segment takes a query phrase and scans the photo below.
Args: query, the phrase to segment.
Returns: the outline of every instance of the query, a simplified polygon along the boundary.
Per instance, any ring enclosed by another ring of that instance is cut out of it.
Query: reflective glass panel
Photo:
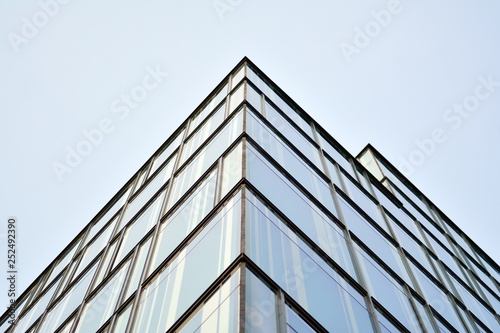
[[[332,212],[336,212],[329,187],[326,182],[319,177],[319,175],[310,168],[278,138],[274,134],[270,132],[262,122],[254,117],[251,112],[248,112],[247,123],[247,133],[269,154],[303,186],[317,199],[327,208]]]
[[[71,287],[59,301],[56,306],[51,309],[46,316],[39,330],[41,332],[53,332],[60,326],[62,322],[66,320],[74,310],[76,310],[83,300],[96,268],[97,264],[93,264],[95,265],[88,271],[85,274],[80,280]]]
[[[239,143],[228,155],[223,158],[222,165],[222,177],[220,193],[220,197],[223,198],[229,191],[242,177],[242,156],[243,152],[242,150],[243,144]]]
[[[300,239],[291,231],[280,230],[273,220],[246,215],[246,251],[249,257],[321,324],[328,330],[332,332],[371,332],[372,328],[367,310],[360,302],[363,302],[361,295],[356,291]]]
[[[396,248],[371,225],[351,206],[339,195],[339,202],[343,212],[346,224],[354,233],[368,248],[373,250],[379,258],[411,286],[413,286],[411,281],[402,261],[399,253]]]
[[[358,254],[360,265],[365,277],[366,287],[371,295],[388,311],[407,328],[411,331],[420,332],[421,330],[408,298],[405,294],[402,286],[396,281],[365,252],[359,246],[355,245]]]
[[[202,174],[206,172],[209,168],[222,154],[230,145],[242,132],[242,113],[240,112],[210,141],[206,147],[199,152],[196,158],[191,161],[177,177],[175,177],[168,205],[169,210],[185,192],[199,179]]]
[[[337,263],[354,278],[356,279],[355,271],[352,262],[344,237],[340,228],[333,224],[325,222],[324,218],[306,222],[311,225],[305,230],[307,236],[308,236]],[[284,232],[292,232],[276,216],[273,211],[249,191],[247,194],[247,218],[251,220],[270,220]],[[259,230],[255,227],[252,232],[255,232],[254,237],[258,237]]]
[[[232,79],[232,88],[233,88],[243,79],[245,75],[245,71],[246,65],[243,65],[233,74]]]
[[[77,325],[76,332],[96,332],[113,313],[115,309],[127,272],[129,266],[129,262],[122,266],[118,271],[94,297],[86,303],[81,314]]]
[[[241,198],[233,198],[228,203],[214,218],[186,247],[181,250],[176,258],[165,267],[143,291],[134,328],[135,332],[149,332],[166,331],[228,266],[236,257],[240,251]],[[168,312],[163,311],[164,305],[168,305]]]
[[[150,205],[148,209],[141,214],[125,231],[113,266],[114,267],[131,251],[148,232],[157,222],[160,212],[161,206],[164,200],[165,192],[164,192]]]
[[[197,115],[195,115],[189,127],[189,134],[191,134],[203,120],[209,114],[214,110],[216,106],[226,98],[228,88],[228,84],[226,83],[217,94],[214,98],[209,101]]]
[[[58,285],[58,281],[55,281],[52,285],[36,302],[28,311],[23,317],[19,319],[14,332],[25,332],[40,316],[45,310],[54,293],[56,288]]]
[[[114,223],[110,223],[106,228],[92,243],[88,245],[79,264],[78,268],[75,273],[75,277],[82,272],[84,268],[86,268],[89,263],[96,258],[100,251],[102,251],[107,244],[109,240],[111,234],[114,228]]]
[[[246,300],[245,317],[245,332],[254,333],[259,333],[278,332],[278,327],[276,307],[277,307],[275,293],[268,288],[263,282],[250,271],[247,270],[246,275]]]
[[[143,271],[146,258],[151,242],[151,236],[147,241],[142,244],[139,249],[134,263],[126,283],[126,289],[123,297],[121,302],[125,301],[136,291],[139,286],[141,275]]]
[[[313,333],[316,331],[310,327],[294,310],[287,305],[286,306],[286,317],[287,333]]]
[[[115,324],[113,331],[113,333],[125,333],[127,324],[129,319],[132,307],[132,303],[130,303],[126,308],[119,313],[116,319]]]
[[[158,168],[161,165],[168,159],[175,149],[177,149],[184,135],[184,129],[180,131],[180,132],[174,140],[165,148],[163,150],[154,160],[151,169],[148,175],[152,175]]]
[[[172,171],[173,164],[175,159],[171,159],[168,163],[150,182],[148,182],[138,195],[129,203],[120,221],[120,225],[118,231],[122,229],[131,220],[154,196],[163,184],[170,178]]]
[[[203,304],[187,322],[177,331],[180,333],[201,333],[224,332],[237,332],[239,328],[239,297],[240,275],[238,271],[228,280],[206,301]]]
[[[214,202],[217,177],[217,172],[213,171],[200,185],[166,221],[162,222],[155,249],[151,260],[150,273],[160,265],[182,241],[214,207]]]
[[[244,98],[245,84],[241,84],[236,90],[232,92],[229,99],[230,103],[229,106],[230,104],[229,115],[232,112],[243,102]]]
[[[204,142],[222,123],[224,119],[225,113],[225,104],[222,104],[214,114],[210,116],[204,124],[197,130],[195,134],[188,139],[185,143],[182,149],[182,157],[180,161],[179,165],[182,165],[193,153],[197,149],[202,146]]]
[[[318,149],[313,145],[294,127],[278,112],[268,103],[265,104],[266,110],[266,119],[281,133],[302,153],[321,170],[323,171],[322,163],[321,162]]]

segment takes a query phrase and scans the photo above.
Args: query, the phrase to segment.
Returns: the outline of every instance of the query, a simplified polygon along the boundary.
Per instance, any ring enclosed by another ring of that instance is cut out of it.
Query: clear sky
[[[22,0],[0,2],[0,150],[0,245],[6,254],[7,216],[16,216],[18,220],[19,291],[25,289],[95,215],[237,63],[245,54],[355,156],[369,142],[396,165],[402,167],[411,181],[420,189],[495,260],[500,261],[498,238],[500,234],[499,207],[498,145],[500,141],[500,2],[491,0],[479,1],[373,1],[273,1],[251,0],[136,1]],[[66,164],[67,152],[79,149],[88,153],[63,172],[55,173],[54,164]],[[94,144],[85,147],[85,135],[100,127],[108,132]],[[0,303],[7,303],[7,293],[0,290]],[[0,265],[5,271],[7,257],[3,254]],[[6,291],[6,282],[1,278],[0,289]],[[137,99],[126,100],[134,92]]]

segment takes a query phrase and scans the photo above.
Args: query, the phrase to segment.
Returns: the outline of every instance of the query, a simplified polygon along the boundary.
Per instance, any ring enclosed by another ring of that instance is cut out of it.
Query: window
[[[205,301],[201,307],[197,309],[195,313],[177,332],[181,333],[222,332],[237,332],[239,329],[239,300],[240,274],[238,270],[206,301]]]
[[[198,235],[185,247],[179,253],[154,279],[143,291],[134,328],[135,332],[147,332],[166,331],[187,309],[199,296],[236,257],[240,251],[241,198],[240,194],[239,197],[233,197],[228,203]]]

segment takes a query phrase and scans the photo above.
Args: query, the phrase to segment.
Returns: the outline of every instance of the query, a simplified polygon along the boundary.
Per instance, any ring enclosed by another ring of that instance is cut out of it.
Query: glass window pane
[[[226,84],[217,94],[214,98],[209,101],[201,111],[196,114],[191,122],[189,127],[189,131],[188,135],[190,135],[205,118],[209,114],[210,114],[221,101],[225,100],[227,93],[228,84]]]
[[[161,187],[170,177],[172,173],[172,169],[175,162],[175,158],[172,158],[162,170],[149,182],[145,186],[138,195],[134,197],[127,207],[120,221],[120,225],[118,231],[120,230],[145,206],[147,202],[151,200]]]
[[[125,333],[126,328],[130,315],[133,303],[131,302],[126,308],[119,313],[114,326],[113,333]]]
[[[130,262],[126,263],[128,264],[123,265],[120,269],[106,284],[94,297],[85,304],[77,325],[76,332],[96,332],[101,326],[114,312],[128,269]]]
[[[59,275],[66,266],[69,263],[73,256],[78,246],[78,241],[64,256],[64,257],[59,260],[56,264],[49,277],[46,281],[45,283],[48,284],[52,281],[52,279]]]
[[[351,206],[339,195],[339,202],[343,212],[347,227],[354,232],[354,233],[369,249],[373,249],[377,256],[412,287],[414,287],[405,268],[400,255],[396,248],[371,225]]]
[[[245,332],[254,333],[259,333],[278,332],[278,326],[276,308],[277,306],[275,293],[268,288],[265,284],[250,271],[247,270],[246,275],[246,293],[245,324]]]
[[[442,316],[454,327],[456,327],[459,331],[464,329],[454,309],[454,306],[450,302],[445,293],[439,288],[424,274],[416,266],[409,262],[412,267],[412,270],[422,292],[421,293],[431,307],[433,308]]]
[[[323,171],[322,163],[321,162],[318,149],[313,145],[295,128],[278,112],[268,103],[266,102],[265,106],[266,110],[266,119],[281,133],[285,135],[288,140],[301,152],[312,162],[321,170]]]
[[[132,268],[126,283],[127,285],[122,302],[126,301],[137,289],[139,286],[141,275],[143,271],[146,258],[148,251],[150,247],[152,237],[151,237],[140,246],[134,265]]]
[[[377,206],[373,200],[364,192],[347,177],[344,174],[344,183],[347,189],[347,193],[354,203],[360,207],[365,213],[385,231],[388,235],[392,235],[391,234],[383,217]]]
[[[163,192],[134,222],[124,231],[124,235],[119,248],[113,267],[114,267],[131,251],[148,232],[158,221],[161,207],[164,200],[165,192]]]
[[[249,257],[321,324],[328,330],[332,332],[371,332],[372,328],[368,313],[364,305],[359,302],[363,302],[361,295],[356,291],[299,238],[290,230],[286,230],[284,226],[278,227],[273,220],[258,217],[246,216],[246,251]]]
[[[92,290],[97,286],[98,286],[103,279],[106,275],[106,272],[108,268],[111,259],[112,259],[114,251],[118,243],[118,241],[114,241],[109,247],[105,256],[104,261],[101,259],[102,264],[101,265],[97,274]]]
[[[240,252],[241,197],[240,195],[233,197],[228,203],[214,218],[186,247],[181,250],[176,258],[166,266],[164,270],[143,290],[134,329],[135,332],[149,332],[166,331],[206,289],[231,263]],[[169,306],[167,313],[163,312],[164,304]]]
[[[260,113],[262,113],[262,106],[261,108],[262,103],[261,99],[261,95],[255,91],[253,87],[250,84],[246,83],[247,91],[247,95],[246,100],[250,103],[252,107]]]
[[[245,84],[241,84],[230,96],[229,100],[230,102],[229,114],[230,114],[243,102],[244,98],[244,96]]]
[[[313,333],[316,331],[310,327],[294,310],[287,305],[286,306],[286,315],[287,333]]]
[[[372,296],[399,321],[412,332],[419,332],[420,330],[416,316],[412,309],[409,301],[403,290],[403,287],[397,282],[365,252],[359,246],[355,245],[358,255],[360,266],[364,273],[366,286],[371,296]]]
[[[232,77],[232,88],[236,87],[239,82],[244,78],[245,74],[245,70],[246,66],[244,65],[240,67]]]
[[[205,141],[222,123],[224,119],[225,113],[225,104],[222,104],[215,113],[211,115],[209,119],[204,123],[196,133],[187,140],[184,145],[182,149],[182,157],[180,161],[179,165],[181,165],[191,156],[194,151],[203,145]]]
[[[349,161],[349,158],[345,154],[340,152],[337,148],[333,146],[320,134],[319,136],[321,144],[323,149],[329,156],[334,161],[344,170],[356,180],[356,177],[352,166]],[[330,172],[334,172],[333,168],[333,164],[329,163]]]
[[[180,333],[189,333],[236,332],[239,330],[239,296],[240,276],[239,270],[228,280],[206,301],[203,304],[188,321],[177,331]]]
[[[171,143],[159,153],[155,159],[154,159],[149,175],[152,175],[158,168],[161,165],[167,160],[174,151],[174,150],[178,148],[182,139],[184,135],[184,128]]]
[[[168,208],[169,210],[185,192],[199,179],[202,174],[206,172],[230,145],[242,132],[242,112],[240,112],[213,138],[203,150],[199,152],[195,159],[191,160],[190,164],[186,166],[182,172],[175,177],[169,200]]]
[[[242,179],[242,156],[243,152],[242,150],[243,144],[239,143],[228,155],[223,158],[222,165],[222,173],[221,190],[220,197],[223,198],[229,191],[238,181]]]
[[[69,316],[82,302],[95,271],[97,264],[97,262],[85,275],[66,292],[64,297],[59,300],[58,304],[49,311],[39,329],[40,332],[54,332]]]
[[[310,237],[313,241],[347,272],[356,279],[355,271],[352,262],[345,240],[340,229],[336,225],[327,223],[324,219],[313,220],[309,220],[302,223],[311,225],[306,229],[306,235]],[[287,232],[291,232],[276,216],[271,209],[264,204],[254,195],[250,192],[247,192],[247,219],[252,220],[271,220],[283,230]],[[253,232],[259,232],[255,228]]]
[[[74,276],[76,277],[87,267],[90,262],[96,258],[99,253],[103,250],[108,243],[111,234],[114,228],[116,220],[113,223],[109,224],[106,228],[92,243],[87,246],[82,255],[83,256],[76,271]]]
[[[54,293],[59,281],[55,281],[52,285],[36,302],[28,311],[28,312],[24,314],[22,318],[20,318],[16,326],[15,332],[25,332],[40,316],[45,310]]]
[[[155,270],[171,253],[181,242],[201,221],[213,208],[214,204],[217,176],[217,172],[213,171],[188,198],[183,203],[169,218],[162,223],[155,249],[153,253],[152,262],[149,273]]]
[[[95,223],[86,239],[87,244],[102,228],[116,213],[121,208],[122,208],[128,197],[130,190],[130,186],[115,202],[99,220]]]

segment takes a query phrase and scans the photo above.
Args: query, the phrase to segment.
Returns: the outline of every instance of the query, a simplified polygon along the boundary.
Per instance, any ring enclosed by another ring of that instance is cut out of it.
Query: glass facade
[[[244,58],[102,210],[20,297],[15,309],[16,321],[12,325],[6,312],[0,319],[0,331],[11,332],[353,332],[500,332],[500,271],[499,266],[372,147],[368,146],[355,158],[324,130],[248,59]]]

